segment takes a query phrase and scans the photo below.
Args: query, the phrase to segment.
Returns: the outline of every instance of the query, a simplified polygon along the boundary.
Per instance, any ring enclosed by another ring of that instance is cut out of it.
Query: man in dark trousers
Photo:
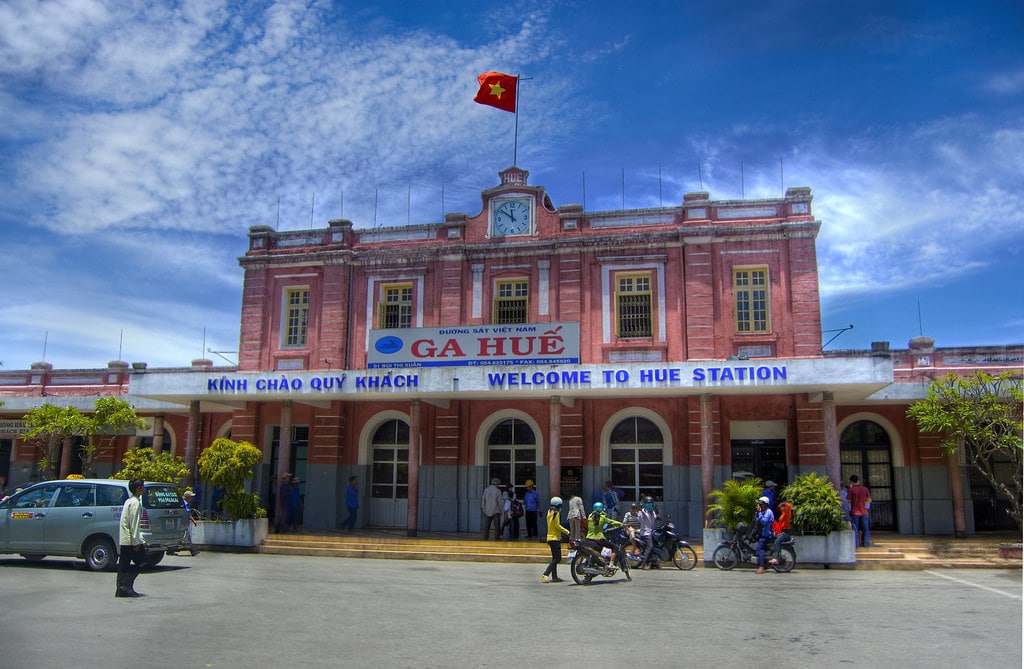
[[[855,530],[855,546],[870,547],[870,505],[871,499],[869,489],[860,483],[858,475],[850,475],[850,485],[847,495],[851,516]]]
[[[132,495],[124,502],[119,523],[119,551],[116,597],[139,597],[143,595],[134,590],[134,582],[145,560],[146,553],[140,531],[142,510],[141,497],[144,491],[144,482],[140,479],[133,479],[128,483]]]

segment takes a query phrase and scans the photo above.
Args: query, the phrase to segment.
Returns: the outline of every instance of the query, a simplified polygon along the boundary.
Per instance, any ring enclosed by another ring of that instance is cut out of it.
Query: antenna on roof
[[[340,189],[339,206],[339,214],[341,218],[344,218],[344,189],[342,188]]]
[[[277,204],[277,210],[275,224],[275,230],[279,229],[280,217],[280,203],[281,199],[278,195]]]
[[[923,325],[921,307],[921,303],[919,299],[917,303],[918,309],[919,331],[919,335],[923,337]]]
[[[315,190],[312,194],[311,208],[310,219],[310,228],[312,231],[313,227],[314,212],[315,204]]]
[[[829,345],[833,341],[843,333],[854,328],[854,324],[850,324],[850,325],[844,328],[835,329],[822,331],[823,334],[833,332],[837,333],[826,342],[822,345],[821,350],[824,351],[825,347]]]
[[[48,336],[48,330],[44,334],[44,341],[42,355],[41,361],[46,362],[46,356]]]
[[[582,177],[583,203],[582,201],[583,207],[583,211],[586,212],[586,189],[585,170],[582,173]]]
[[[374,204],[373,221],[373,227],[376,231],[377,227],[377,217],[378,195],[378,189],[375,188]]]
[[[622,202],[621,209],[625,210],[624,189],[624,168],[621,168],[621,198]]]
[[[702,174],[700,161],[699,160],[697,164],[698,170],[699,189],[702,193],[704,189],[703,187]]]
[[[407,184],[407,225],[411,225],[411,184]]]
[[[441,221],[445,221],[445,183],[442,179],[441,186]]]
[[[117,360],[122,360],[123,338],[123,329],[121,329],[120,332],[119,348]]]
[[[744,169],[743,162],[744,161],[740,161],[741,179],[741,199],[745,199]]]
[[[784,197],[785,194],[784,177],[784,171],[783,158],[780,157],[780,185],[781,193]]]
[[[662,179],[662,168],[659,164],[659,205],[660,207],[664,206],[663,203]]]

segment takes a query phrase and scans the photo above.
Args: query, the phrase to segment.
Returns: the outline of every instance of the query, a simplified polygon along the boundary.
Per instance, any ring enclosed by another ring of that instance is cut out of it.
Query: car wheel
[[[157,553],[151,553],[146,557],[145,562],[145,568],[153,568],[163,560],[165,554],[162,551]]]
[[[109,571],[116,568],[117,560],[117,555],[114,545],[109,539],[101,538],[97,538],[92,540],[88,543],[84,552],[87,567],[93,571]]]

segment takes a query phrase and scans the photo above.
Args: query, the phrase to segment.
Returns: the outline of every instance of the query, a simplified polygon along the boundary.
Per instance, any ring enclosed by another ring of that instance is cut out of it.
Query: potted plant
[[[780,497],[793,504],[792,534],[801,537],[796,544],[801,562],[831,564],[851,564],[856,562],[853,533],[843,518],[842,504],[837,491],[829,479],[814,472],[810,472],[797,477],[781,491]]]
[[[714,551],[720,542],[725,531],[733,531],[739,523],[751,524],[758,499],[764,487],[761,480],[755,477],[749,477],[741,480],[733,479],[725,481],[722,487],[711,491],[710,496],[713,501],[709,506],[707,513],[710,518],[703,532],[703,542],[704,562],[710,562]]]
[[[254,468],[262,460],[262,452],[251,443],[220,437],[202,452],[197,463],[201,477],[223,490],[224,495],[221,501],[221,507],[228,519],[224,521],[202,521],[194,529],[193,542],[206,545],[257,546],[265,540],[268,532],[268,522],[258,494],[245,491],[245,483],[253,477]]]

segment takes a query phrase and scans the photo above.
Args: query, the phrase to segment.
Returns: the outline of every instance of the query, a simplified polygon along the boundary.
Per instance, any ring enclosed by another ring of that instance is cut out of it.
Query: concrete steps
[[[544,564],[551,558],[546,543],[539,541],[483,541],[470,534],[429,533],[421,536],[409,537],[399,530],[369,530],[358,534],[325,533],[321,534],[271,534],[258,551],[266,554],[386,559],[523,563]],[[857,565],[850,567],[859,570],[920,570],[942,568],[1021,568],[1021,558],[999,558],[998,543],[1007,541],[1006,537],[955,539],[951,537],[932,537],[897,535],[881,535],[872,547],[857,549]],[[702,555],[702,546],[691,543],[698,555]]]
[[[534,563],[548,562],[551,553],[546,543],[521,541],[485,541],[465,539],[426,538],[407,538],[351,535],[270,535],[260,548],[261,553],[285,555],[308,555],[332,557],[448,561]]]
[[[857,570],[883,569],[888,570],[920,570],[940,568],[1021,568],[1021,559],[999,558],[997,543],[991,540],[955,539],[948,537],[936,538],[915,537],[911,538],[883,539],[867,548],[857,548]]]

